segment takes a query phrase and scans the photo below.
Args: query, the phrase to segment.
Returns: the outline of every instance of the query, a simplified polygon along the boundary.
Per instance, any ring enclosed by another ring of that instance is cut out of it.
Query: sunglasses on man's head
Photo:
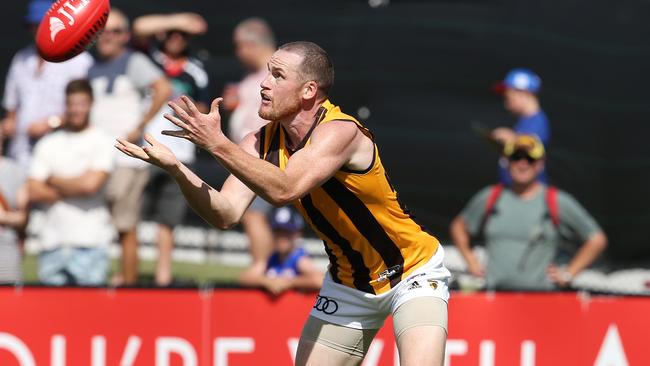
[[[523,159],[527,160],[528,163],[532,164],[538,160],[539,159],[532,158],[526,151],[520,150],[518,150],[508,157],[509,161],[514,162],[519,161]]]

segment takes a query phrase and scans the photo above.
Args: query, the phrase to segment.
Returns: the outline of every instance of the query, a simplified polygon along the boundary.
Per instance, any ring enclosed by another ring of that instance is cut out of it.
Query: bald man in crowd
[[[95,62],[88,72],[88,78],[91,82],[95,99],[90,122],[113,138],[125,138],[134,143],[141,144],[143,132],[164,104],[172,95],[172,86],[161,70],[144,54],[132,51],[128,46],[131,36],[129,19],[118,9],[112,8],[104,30],[96,43],[97,55]],[[122,262],[121,271],[110,281],[115,285],[134,285],[137,278],[137,237],[136,228],[139,221],[142,202],[142,195],[149,178],[148,165],[117,155],[114,169],[106,186],[106,194],[111,210],[112,220],[119,234],[119,239],[122,246]]]
[[[229,123],[229,132],[231,140],[238,143],[249,133],[257,130],[268,122],[257,115],[261,102],[260,85],[265,78],[268,72],[267,64],[276,49],[274,34],[266,21],[259,18],[248,18],[238,24],[233,33],[233,40],[237,57],[248,72],[244,79],[239,84],[228,86],[224,92],[224,107],[232,113]],[[272,250],[273,242],[273,235],[267,216],[273,208],[270,204],[258,197],[253,202],[242,218],[241,222],[250,244],[250,252],[254,262],[265,264]]]

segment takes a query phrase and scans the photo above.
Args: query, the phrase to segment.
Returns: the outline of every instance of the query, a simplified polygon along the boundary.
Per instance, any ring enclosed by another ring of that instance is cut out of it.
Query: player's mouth
[[[259,94],[261,94],[262,104],[267,104],[271,103],[271,98],[264,93],[262,92]]]

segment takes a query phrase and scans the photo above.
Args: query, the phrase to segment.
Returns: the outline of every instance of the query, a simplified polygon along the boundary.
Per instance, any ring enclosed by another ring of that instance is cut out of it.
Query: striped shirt
[[[418,224],[408,210],[399,200],[380,159],[378,150],[375,144],[373,163],[364,171],[356,171],[342,168],[323,184],[315,188],[294,203],[305,219],[324,242],[326,251],[330,261],[329,272],[335,282],[372,294],[379,294],[387,292],[433,256],[439,245],[438,240],[427,232],[425,228]],[[286,134],[279,122],[271,122],[261,130],[261,157],[284,170],[293,152],[285,146]],[[311,130],[296,150],[310,144],[311,133],[317,125],[334,121],[346,121],[356,124],[365,135],[372,139],[372,134],[354,118],[341,112],[337,106],[325,100],[318,112]]]

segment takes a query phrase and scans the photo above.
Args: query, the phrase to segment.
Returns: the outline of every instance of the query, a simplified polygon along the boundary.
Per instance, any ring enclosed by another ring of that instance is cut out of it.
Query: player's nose
[[[269,82],[271,74],[269,73],[268,72],[265,78],[264,78],[260,84],[260,86],[262,90],[266,89],[270,89],[269,84]]]

